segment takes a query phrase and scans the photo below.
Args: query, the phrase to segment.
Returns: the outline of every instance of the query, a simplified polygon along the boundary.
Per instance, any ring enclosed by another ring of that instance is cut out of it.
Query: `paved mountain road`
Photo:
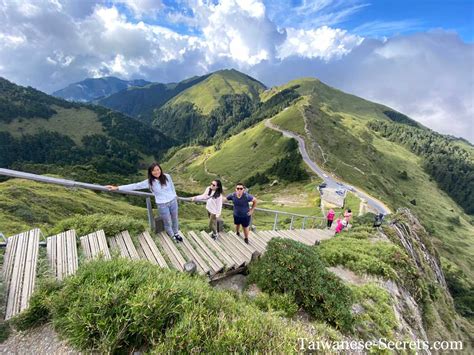
[[[330,175],[330,174],[322,169],[312,160],[310,158],[307,152],[304,139],[299,135],[281,128],[270,122],[270,118],[265,121],[265,126],[269,128],[281,132],[285,137],[293,138],[298,142],[299,150],[304,161],[311,169],[313,171],[322,178],[327,185],[327,187],[336,189],[340,188],[344,188],[351,191],[360,198],[365,200],[370,208],[378,213],[382,213],[385,215],[391,213],[390,209],[387,206],[377,199],[354,187],[349,186]]]

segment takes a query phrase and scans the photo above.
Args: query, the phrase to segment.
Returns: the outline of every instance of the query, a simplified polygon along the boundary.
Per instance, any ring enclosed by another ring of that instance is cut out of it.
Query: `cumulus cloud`
[[[258,0],[226,0],[220,1],[178,0],[178,8],[170,9],[162,1],[142,0],[108,0],[86,1],[64,0],[28,0],[20,1],[0,0],[0,75],[22,85],[31,85],[49,93],[90,76],[115,75],[124,78],[141,78],[162,82],[176,81],[224,68],[235,67],[270,85],[276,85],[303,76],[314,76],[337,88],[390,106],[437,130],[474,140],[472,124],[473,110],[473,45],[464,43],[455,33],[436,31],[394,37],[382,40],[361,37],[361,33],[376,34],[388,27],[394,29],[407,23],[369,23],[360,26],[356,32],[337,28],[337,23],[366,5],[363,1],[353,0],[344,3],[333,0],[303,1],[294,10],[297,21],[290,24],[275,3]],[[180,26],[188,30],[177,31]]]

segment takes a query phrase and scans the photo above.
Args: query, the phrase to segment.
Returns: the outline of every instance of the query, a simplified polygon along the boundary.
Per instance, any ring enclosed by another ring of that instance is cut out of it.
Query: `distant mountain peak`
[[[142,79],[124,80],[111,76],[95,78],[86,78],[85,80],[68,85],[66,88],[56,91],[51,95],[65,99],[69,101],[88,102],[98,99],[102,97],[108,96],[131,87],[142,87],[151,84],[151,82]]]

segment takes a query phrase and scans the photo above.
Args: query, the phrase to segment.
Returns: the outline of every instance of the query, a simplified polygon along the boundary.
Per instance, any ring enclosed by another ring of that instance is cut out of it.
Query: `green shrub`
[[[103,214],[97,213],[99,214],[83,215],[77,215],[73,217],[65,219],[57,223],[53,229],[52,233],[59,233],[71,229],[75,229],[78,236],[86,235],[95,231],[103,229],[107,236],[112,236],[117,234],[122,231],[127,230],[133,235],[139,234],[145,230],[147,226],[146,226],[145,222],[137,220],[133,218],[125,216]]]
[[[57,281],[53,279],[43,279],[38,286],[31,298],[27,309],[11,320],[12,325],[19,330],[24,330],[44,324],[46,322],[50,319],[51,297],[61,289],[61,284]]]
[[[26,327],[36,325],[32,319],[35,314],[41,321],[50,317],[57,332],[76,348],[87,351],[97,351],[101,353],[125,353],[137,349],[162,353],[171,351],[184,353],[197,352],[213,353],[236,352],[268,352],[277,350],[286,353],[295,351],[298,337],[310,336],[301,327],[284,322],[274,312],[263,312],[254,305],[232,295],[228,292],[214,289],[203,279],[163,269],[146,262],[118,258],[109,261],[95,260],[84,264],[75,275],[64,279],[62,287],[52,294],[43,292],[35,294],[31,309],[22,324]]]
[[[253,265],[251,265],[249,281],[257,284],[262,290],[271,294],[278,293],[284,293],[292,296],[297,304],[316,319],[326,321],[343,330],[350,330],[353,321],[350,311],[352,303],[352,295],[350,289],[343,284],[335,275],[326,270],[325,265],[320,259],[316,249],[292,240],[277,239],[270,240],[265,255]]]
[[[353,286],[352,288],[356,302],[362,306],[363,311],[354,316],[357,333],[364,339],[375,339],[385,337],[389,339],[394,340],[395,333],[397,329],[398,325],[393,308],[393,302],[388,292],[375,284],[368,284],[361,286]]]
[[[282,315],[286,317],[293,317],[297,312],[299,307],[295,302],[293,296],[286,294],[277,294],[277,293],[270,295],[266,293],[262,292],[257,295],[253,300],[254,304],[260,309],[267,312],[272,311],[276,311]]]

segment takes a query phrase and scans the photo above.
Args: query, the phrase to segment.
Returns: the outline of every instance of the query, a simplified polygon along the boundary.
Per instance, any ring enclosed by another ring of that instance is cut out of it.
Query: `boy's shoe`
[[[247,244],[249,244],[249,242],[248,238],[244,238],[244,242]]]

